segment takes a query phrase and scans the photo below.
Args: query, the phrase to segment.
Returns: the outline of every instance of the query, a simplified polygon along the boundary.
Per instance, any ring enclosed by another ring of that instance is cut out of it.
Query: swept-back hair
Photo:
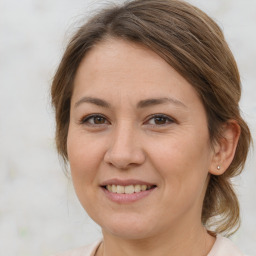
[[[73,83],[79,64],[89,50],[99,43],[109,37],[122,39],[142,44],[158,54],[191,84],[199,95],[207,113],[209,134],[212,144],[221,138],[221,125],[231,119],[236,120],[241,129],[241,134],[233,161],[224,174],[219,176],[211,175],[203,204],[201,222],[214,232],[230,234],[239,227],[239,203],[231,183],[230,179],[239,174],[244,166],[251,140],[249,128],[240,115],[239,104],[241,93],[240,78],[236,62],[225,40],[222,32],[218,25],[207,15],[197,8],[185,2],[177,0],[137,0],[129,1],[124,4],[111,6],[101,11],[78,29],[70,41],[58,68],[52,83],[52,102],[56,112],[56,143],[59,154],[67,161],[67,137],[69,124],[70,104],[73,88]]]

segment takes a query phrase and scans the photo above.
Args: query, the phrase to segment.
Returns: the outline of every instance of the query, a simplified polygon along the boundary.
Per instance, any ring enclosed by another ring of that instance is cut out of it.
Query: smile
[[[140,192],[152,189],[152,188],[156,186],[152,185],[138,185],[140,184],[132,185],[123,186],[121,185],[116,185],[112,184],[114,185],[109,185],[105,186],[105,190],[106,189],[110,192],[120,194],[127,194],[140,193]]]
[[[156,185],[150,184],[145,182],[141,182],[137,180],[119,180],[113,179],[106,182],[104,183],[106,184],[101,184],[101,188],[107,198],[113,202],[120,204],[127,204],[139,201],[144,198],[147,197],[153,193],[157,187]]]

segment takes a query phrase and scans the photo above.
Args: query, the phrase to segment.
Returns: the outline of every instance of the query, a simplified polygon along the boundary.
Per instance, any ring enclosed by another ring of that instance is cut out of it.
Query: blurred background
[[[93,241],[100,237],[100,228],[89,219],[77,200],[71,183],[64,174],[63,169],[56,153],[54,142],[54,116],[50,101],[50,86],[52,78],[70,35],[89,14],[103,5],[108,1],[64,0],[0,0],[0,255],[11,256],[44,256],[57,252],[84,245]],[[243,93],[241,104],[243,115],[249,124],[255,141],[256,135],[256,29],[256,0],[190,0],[189,2],[201,8],[214,18],[222,28],[240,69],[243,87]],[[256,153],[251,150],[244,173],[235,181],[241,203],[242,217],[242,225],[239,231],[232,239],[247,255],[256,255],[256,170]]]

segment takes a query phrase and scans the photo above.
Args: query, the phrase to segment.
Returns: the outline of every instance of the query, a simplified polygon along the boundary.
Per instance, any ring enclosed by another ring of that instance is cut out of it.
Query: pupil
[[[166,118],[162,117],[156,117],[155,119],[155,123],[158,124],[165,124],[166,122]]]

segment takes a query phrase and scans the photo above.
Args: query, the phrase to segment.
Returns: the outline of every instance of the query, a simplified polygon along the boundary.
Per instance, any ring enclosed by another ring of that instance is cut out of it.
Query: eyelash
[[[93,114],[82,118],[81,119],[79,123],[83,125],[94,126],[98,127],[104,125],[108,124],[110,123],[104,115],[98,114]],[[162,127],[175,122],[176,121],[172,118],[166,115],[162,114],[155,114],[148,117],[146,121],[147,122],[143,122],[146,123],[155,118],[161,118],[167,121],[163,124],[149,124],[150,126],[155,127]],[[105,123],[101,124],[97,124],[93,123],[94,124],[89,123],[90,119],[94,119],[95,122],[95,118],[101,118],[105,119]],[[106,122],[107,120],[107,124]]]
[[[146,122],[148,122],[152,119],[161,118],[166,120],[166,123],[162,124],[152,124],[149,126],[153,126],[162,127],[168,125],[175,122],[176,121],[172,118],[166,115],[162,114],[156,114],[152,115],[148,118]]]
[[[101,124],[93,124],[89,123],[89,120],[95,118],[102,118],[106,120],[104,121],[107,121],[106,117],[104,115],[98,114],[94,114],[81,118],[80,123],[81,124],[91,126],[99,126],[104,125],[107,123]]]

